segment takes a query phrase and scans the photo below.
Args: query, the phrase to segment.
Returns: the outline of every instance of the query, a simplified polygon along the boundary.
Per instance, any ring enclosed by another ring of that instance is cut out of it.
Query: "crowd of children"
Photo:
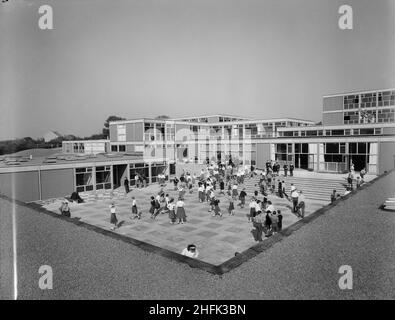
[[[160,187],[159,192],[150,198],[150,218],[154,220],[161,214],[167,214],[170,224],[183,224],[187,222],[185,199],[187,193],[192,194],[197,189],[197,198],[200,204],[208,205],[208,211],[214,217],[224,217],[220,207],[221,202],[220,195],[227,206],[229,216],[235,215],[235,207],[245,208],[248,196],[244,184],[245,180],[257,175],[260,178],[253,195],[249,198],[247,221],[253,224],[255,230],[254,235],[255,241],[262,241],[262,234],[269,236],[282,230],[282,215],[280,210],[276,210],[268,198],[268,194],[276,194],[281,198],[286,197],[293,205],[293,211],[304,217],[304,196],[291,184],[289,196],[286,190],[286,185],[284,179],[280,179],[280,165],[272,161],[266,162],[266,170],[257,170],[252,166],[235,166],[231,161],[226,165],[222,163],[210,163],[197,174],[186,172],[173,179],[174,190],[178,195],[174,198],[169,196],[163,189],[165,185],[165,178],[162,174],[158,180]],[[138,209],[136,199],[132,197],[132,219],[141,219],[141,213]],[[111,222],[116,226],[117,221],[115,213],[115,207],[112,203],[111,210]],[[293,176],[293,167],[289,168],[288,165],[284,165],[284,176],[288,175],[288,168]]]

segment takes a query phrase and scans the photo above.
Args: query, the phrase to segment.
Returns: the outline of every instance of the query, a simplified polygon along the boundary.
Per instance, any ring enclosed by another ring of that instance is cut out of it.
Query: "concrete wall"
[[[39,198],[39,190],[38,171],[27,171],[29,172],[6,173],[0,174],[0,193],[15,199],[26,202],[38,200]]]
[[[41,181],[42,199],[46,199],[58,197],[62,197],[68,195],[69,197],[74,190],[74,170],[71,168],[68,169],[46,170],[41,171]]]
[[[256,154],[257,158],[256,167],[261,168],[265,168],[266,161],[269,160],[270,160],[270,144],[268,143],[257,143],[257,150]]]
[[[394,160],[395,154],[395,142],[380,142],[379,151],[379,174],[381,174],[385,172],[383,171],[388,171],[394,168],[395,166],[395,158]]]
[[[324,126],[333,125],[343,125],[344,123],[343,112],[338,112],[334,113],[323,113],[323,124]]]
[[[343,110],[343,96],[338,96],[336,97],[327,97],[323,99],[323,111],[328,111]]]

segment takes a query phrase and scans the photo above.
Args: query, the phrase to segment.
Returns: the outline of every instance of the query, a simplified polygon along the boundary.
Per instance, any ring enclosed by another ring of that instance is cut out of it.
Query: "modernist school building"
[[[62,153],[51,157],[37,158],[4,156],[0,158],[0,193],[24,201],[31,201],[69,195],[75,190],[82,192],[116,188],[122,185],[126,177],[133,186],[135,172],[145,175],[150,182],[156,182],[158,174],[164,172],[168,180],[176,174],[176,163],[204,163],[208,161],[225,162],[231,157],[233,162],[263,168],[267,160],[275,160],[281,164],[292,163],[299,169],[321,172],[344,173],[348,171],[352,162],[356,171],[365,168],[369,174],[380,174],[395,167],[395,89],[385,89],[323,96],[322,113],[322,122],[318,123],[307,120],[288,118],[260,120],[226,115],[217,115],[171,119],[139,119],[110,122],[109,128],[110,134],[109,140],[83,141],[68,141],[63,143]]]
[[[229,156],[241,163],[263,168],[267,160],[275,160],[281,164],[292,163],[297,168],[320,172],[346,173],[352,164],[357,171],[365,169],[371,174],[380,174],[394,167],[395,133],[395,89],[389,89],[323,96],[322,122],[318,124],[311,121],[291,118],[258,120],[220,115],[164,120],[140,119],[120,121],[110,123],[110,144],[112,152],[142,152],[147,156],[161,155],[177,162],[184,161],[204,163],[207,159],[211,161],[226,161]]]

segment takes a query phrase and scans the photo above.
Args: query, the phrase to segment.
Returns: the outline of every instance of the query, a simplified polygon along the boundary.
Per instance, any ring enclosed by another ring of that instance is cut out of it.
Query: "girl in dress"
[[[132,211],[133,219],[140,219],[141,217],[141,212],[140,214],[138,213],[137,204],[135,197],[132,197]]]
[[[112,230],[115,230],[117,227],[117,223],[118,221],[116,215],[116,211],[115,204],[113,203],[109,206],[110,208],[110,212],[111,214],[110,219],[110,223],[114,225],[114,226],[111,227]]]
[[[256,200],[253,198],[252,198],[249,204],[250,212],[248,216],[248,222],[251,222],[255,216],[256,215],[256,211],[257,205]]]
[[[176,222],[175,205],[174,200],[175,199],[171,198],[167,206],[167,208],[169,211],[169,215],[170,223],[173,224]]]
[[[179,225],[181,223],[182,225],[185,221],[186,223],[186,215],[184,207],[184,201],[180,198],[179,198],[176,204],[177,209],[176,212],[176,217],[178,220]]]

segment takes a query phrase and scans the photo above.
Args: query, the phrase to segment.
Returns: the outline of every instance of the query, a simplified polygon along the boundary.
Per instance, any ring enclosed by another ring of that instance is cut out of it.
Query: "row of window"
[[[382,128],[362,128],[360,129],[343,129],[321,130],[317,130],[295,131],[289,131],[279,132],[279,137],[304,137],[327,136],[340,136],[363,135],[378,135],[382,134]]]
[[[360,94],[360,96],[355,94],[346,96],[343,97],[343,103],[344,109],[352,109],[361,107],[362,108],[370,108],[378,106],[379,107],[391,106],[395,106],[395,91],[383,91],[385,92],[374,93],[376,92]]]

